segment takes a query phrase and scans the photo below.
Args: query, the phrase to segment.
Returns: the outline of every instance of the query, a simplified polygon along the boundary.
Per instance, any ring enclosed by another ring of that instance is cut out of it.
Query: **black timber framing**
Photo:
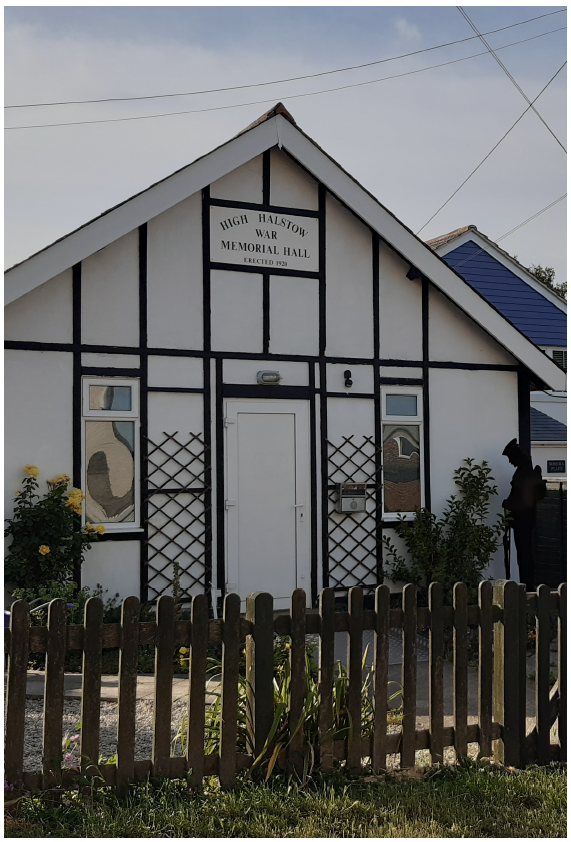
[[[72,481],[75,488],[82,488],[82,428],[83,422],[82,411],[81,335],[82,323],[82,265],[78,263],[72,267],[72,329],[73,351],[73,381],[72,404],[73,417],[72,428]],[[81,564],[79,560],[74,564],[74,581],[78,589],[82,587],[81,570]]]
[[[140,475],[141,492],[140,513],[140,523],[144,530],[140,547],[140,596],[141,602],[148,602],[148,481],[147,477],[148,435],[148,356],[142,353],[140,363]],[[140,347],[146,349],[148,343],[147,280],[147,224],[143,224],[138,228],[139,238],[139,343]]]
[[[327,395],[327,374],[325,357],[327,344],[326,303],[326,189],[320,182],[318,186],[319,250],[319,377],[320,413],[321,499],[321,533],[322,555],[322,588],[329,587],[328,530],[328,457],[327,434],[328,418]]]
[[[380,239],[377,233],[372,233],[372,280],[373,302],[373,324],[374,366],[374,437],[376,446],[375,451],[375,476],[382,479],[382,403],[380,369],[380,256]],[[376,576],[378,585],[382,583],[384,579],[382,544],[382,522],[383,516],[382,493],[382,485],[378,484],[376,488],[375,500],[376,504],[375,516],[376,522]]]
[[[518,367],[517,385],[518,395],[518,441],[521,448],[528,456],[531,456],[531,413],[530,396],[531,378],[529,370],[523,366]]]
[[[212,380],[210,356],[211,348],[211,275],[210,252],[210,186],[203,188],[202,195],[202,251],[203,273],[203,418],[205,453],[205,460],[204,481],[206,488],[204,499],[205,525],[205,591],[210,591],[212,583],[213,544],[212,454],[212,405],[211,400]],[[217,460],[222,457],[217,448]],[[217,512],[217,526],[220,520],[219,512]]]
[[[429,347],[429,295],[430,285],[428,280],[423,276],[421,284],[421,300],[423,372],[424,387],[423,392],[423,452],[424,474],[424,505],[426,509],[431,510],[431,469],[430,424],[430,395],[429,370],[430,366]]]

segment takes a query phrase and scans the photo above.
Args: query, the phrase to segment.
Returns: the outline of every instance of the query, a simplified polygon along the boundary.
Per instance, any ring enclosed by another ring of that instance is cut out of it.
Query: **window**
[[[383,446],[382,453],[383,475],[383,518],[388,519],[397,519],[399,515],[410,515],[424,504],[422,452],[422,390],[403,387],[393,387],[382,390],[382,432]]]
[[[112,530],[132,529],[139,527],[139,384],[137,380],[92,378],[83,380],[83,429],[84,517],[86,523],[101,524]]]

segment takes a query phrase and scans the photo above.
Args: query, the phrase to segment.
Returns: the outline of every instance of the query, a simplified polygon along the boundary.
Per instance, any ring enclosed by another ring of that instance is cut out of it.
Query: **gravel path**
[[[42,728],[43,724],[43,701],[27,699],[26,704],[26,713],[24,767],[25,771],[38,771],[41,767]],[[135,760],[150,759],[152,750],[153,701],[139,700],[136,704]],[[113,756],[116,752],[117,706],[116,702],[101,702],[100,737],[100,754],[105,759]],[[69,700],[64,702],[63,733],[69,736],[78,733],[77,726],[80,719],[80,700]],[[173,741],[178,732],[187,709],[186,699],[173,702],[172,714],[171,735]],[[430,764],[430,754],[428,750],[416,751],[416,763],[423,766]],[[397,770],[400,766],[400,755],[391,755],[387,759],[388,769]],[[444,750],[444,763],[453,763],[455,759],[455,751],[449,747]],[[470,743],[469,748],[469,755],[475,758],[478,752],[478,743]],[[420,716],[417,720],[417,729],[427,728],[426,718]],[[182,753],[180,741],[176,741],[172,752],[179,757]],[[388,733],[399,733],[402,728],[398,725],[388,725]]]

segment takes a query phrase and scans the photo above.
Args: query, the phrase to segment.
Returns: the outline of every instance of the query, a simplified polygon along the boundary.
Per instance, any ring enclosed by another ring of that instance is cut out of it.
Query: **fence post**
[[[409,583],[404,586],[402,595],[403,615],[403,649],[402,680],[403,714],[401,752],[401,769],[415,766],[416,728],[417,659],[417,592],[415,584]]]
[[[566,584],[561,584],[558,589],[559,593],[558,645],[558,678],[559,700],[558,725],[558,735],[560,750],[559,760],[566,763],[567,712],[566,707],[567,700],[566,677],[567,664],[566,653],[567,648],[566,627]]]
[[[118,694],[116,787],[118,797],[123,798],[128,794],[128,783],[134,779],[134,763],[136,720],[136,702],[140,605],[138,597],[130,596],[123,600],[121,612],[121,637],[119,663]]]
[[[467,588],[465,583],[456,582],[453,591],[454,623],[453,639],[454,643],[454,690],[453,694],[454,714],[454,743],[457,761],[461,755],[467,755],[467,713],[468,697],[467,682],[468,652],[467,595]]]
[[[84,775],[89,769],[96,770],[99,758],[101,675],[102,669],[102,637],[103,603],[101,599],[92,597],[85,602],[84,617],[84,638],[82,676],[81,729],[81,765]]]
[[[6,729],[5,750],[5,777],[8,783],[19,789],[22,787],[26,694],[30,617],[28,603],[18,600],[11,605],[10,626],[11,631],[6,696],[6,714],[5,725]]]
[[[248,727],[255,757],[259,756],[264,748],[271,729],[274,715],[273,692],[273,642],[274,638],[273,619],[273,598],[269,593],[256,592],[249,595],[246,600],[246,619],[253,624],[253,633],[247,636],[246,645],[246,666],[247,702],[250,713]]]
[[[550,749],[550,706],[549,702],[550,692],[549,682],[550,642],[550,589],[548,585],[542,584],[537,589],[536,645],[536,663],[535,690],[537,745],[536,760],[538,765],[548,765]]]
[[[478,683],[479,687],[478,702],[479,736],[480,752],[487,757],[491,756],[492,750],[492,709],[493,687],[493,675],[492,671],[493,657],[492,643],[493,639],[493,623],[492,619],[493,605],[493,589],[490,580],[480,581],[478,594],[479,606],[479,668]]]
[[[306,657],[305,648],[306,618],[306,595],[304,589],[297,589],[292,593],[290,614],[291,620],[290,677],[289,743],[288,759],[298,774],[302,774],[304,758],[304,729],[302,720],[305,700],[306,681],[305,664]]]
[[[429,637],[429,719],[431,759],[433,764],[443,763],[443,729],[444,723],[443,706],[443,589],[440,583],[432,582],[429,587],[430,630]]]
[[[321,591],[319,602],[320,624],[319,677],[319,707],[318,720],[319,742],[319,761],[322,770],[328,771],[333,768],[333,737],[332,733],[333,723],[332,697],[334,673],[335,633],[335,591],[331,588],[326,588]]]
[[[50,602],[48,610],[48,638],[46,654],[44,701],[43,754],[43,785],[46,789],[55,782],[59,783],[61,778],[64,696],[64,677],[67,627],[66,618],[66,605],[63,599],[55,599]]]
[[[235,593],[225,595],[223,610],[222,635],[223,648],[222,659],[221,706],[220,744],[219,749],[219,776],[221,789],[230,789],[235,785],[236,775],[238,697],[239,666],[240,654],[240,608],[241,604],[239,595]]]
[[[347,745],[347,768],[355,770],[361,768],[361,698],[363,678],[362,662],[363,626],[363,589],[359,587],[350,587],[349,595],[348,661],[347,666],[349,684],[348,689],[348,708],[351,724]]]
[[[518,583],[511,580],[499,580],[494,583],[494,602],[503,612],[503,619],[494,625],[494,719],[502,728],[502,738],[495,743],[494,758],[505,765],[519,767],[523,748],[521,737],[522,730],[521,715],[521,672],[520,603],[520,591]]]
[[[190,786],[197,789],[202,787],[204,768],[204,750],[206,679],[207,652],[209,640],[209,624],[208,599],[206,594],[197,594],[192,598],[191,615],[190,648],[188,696],[188,721],[186,755],[187,765],[190,771]]]
[[[163,593],[157,600],[155,650],[155,676],[153,720],[152,763],[153,774],[159,776],[169,775],[170,765],[173,668],[175,608],[174,597]]]
[[[373,772],[377,774],[386,769],[387,743],[388,674],[389,662],[390,591],[388,585],[382,585],[376,588],[375,607],[375,642],[374,665],[374,706],[373,763]]]

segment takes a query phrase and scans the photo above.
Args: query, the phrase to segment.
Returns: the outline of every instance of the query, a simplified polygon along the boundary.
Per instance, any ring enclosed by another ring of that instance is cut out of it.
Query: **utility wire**
[[[181,111],[131,117],[65,122],[50,124],[41,124],[5,127],[6,131],[13,130],[93,124],[111,123],[149,119],[179,115],[201,113],[231,109],[275,102],[275,97],[265,100],[199,109]],[[415,74],[461,62],[477,57],[488,54],[486,51],[435,65],[403,73],[364,82],[350,84],[314,92],[282,96],[283,100],[302,98],[368,85]],[[555,32],[564,30],[568,27],[562,27],[497,48],[499,50],[504,49],[549,35]]]
[[[506,238],[536,218],[568,197],[566,193],[525,220],[507,232],[496,239],[495,242],[497,243]],[[483,252],[488,253],[486,249],[482,247],[476,252],[457,264],[450,264],[453,269],[457,271],[463,265]]]
[[[307,79],[368,67],[388,62],[457,44],[473,40],[481,35],[477,35],[405,54],[358,65],[335,69],[318,73],[259,83],[199,91],[128,97],[115,97],[85,100],[34,103],[7,105],[4,109],[42,107],[64,105],[89,104],[107,102],[119,102],[200,95],[210,93],[239,90]],[[566,9],[560,9],[550,13],[546,13],[536,17],[484,33],[486,35],[492,34],[546,17],[566,11]]]
[[[472,21],[462,7],[458,6],[458,9],[486,47],[499,65],[519,92],[531,107],[534,112],[562,148],[566,151],[565,147],[557,137],[548,124],[534,106],[518,83],[499,58]]]
[[[532,107],[531,103],[487,154],[460,185],[439,208],[416,233],[418,235],[440,212],[462,188],[492,154]],[[533,101],[534,103],[538,99],[566,65],[566,61],[538,94]]]

